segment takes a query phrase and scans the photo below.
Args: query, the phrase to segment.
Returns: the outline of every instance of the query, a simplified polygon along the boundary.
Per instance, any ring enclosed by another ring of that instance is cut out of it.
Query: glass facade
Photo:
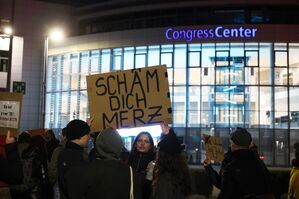
[[[222,137],[226,149],[229,144],[229,133],[236,127],[245,127],[250,131],[256,144],[259,148],[259,153],[265,156],[266,164],[279,166],[288,165],[294,154],[292,147],[295,142],[299,142],[299,43],[194,43],[190,44],[183,44],[142,46],[108,49],[103,49],[58,55],[48,57],[45,128],[59,129],[65,127],[68,121],[77,118],[84,120],[89,117],[88,102],[86,87],[86,75],[117,70],[138,68],[163,64],[167,64],[173,114],[173,125],[179,137],[186,143],[190,164],[197,164],[205,158],[202,139],[203,134],[210,134]]]

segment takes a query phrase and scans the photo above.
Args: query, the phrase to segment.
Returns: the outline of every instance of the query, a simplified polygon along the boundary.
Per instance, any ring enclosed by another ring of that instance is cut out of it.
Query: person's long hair
[[[167,173],[171,175],[173,180],[172,183],[174,183],[175,187],[179,188],[182,193],[186,196],[190,194],[191,194],[191,180],[189,171],[186,160],[182,154],[170,154],[163,152],[158,152],[158,156],[156,162],[154,170],[154,176],[152,185],[153,187],[153,191],[155,192],[157,184],[161,175]]]
[[[150,153],[154,153],[154,142],[152,137],[150,133],[145,131],[141,132],[136,136],[136,137],[134,141],[132,146],[131,153],[133,154],[137,152],[138,152],[137,149],[137,142],[141,135],[145,135],[149,138],[150,144],[150,148],[148,152],[148,153],[152,154]]]

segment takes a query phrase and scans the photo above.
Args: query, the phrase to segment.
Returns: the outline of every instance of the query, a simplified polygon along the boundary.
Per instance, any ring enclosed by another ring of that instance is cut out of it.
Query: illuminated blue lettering
[[[173,31],[173,39],[178,40],[176,39],[180,38],[180,33],[177,31]]]
[[[168,36],[168,32],[173,30],[174,29],[170,28],[168,29],[167,29],[166,33],[166,37],[168,40],[172,40],[172,38]]]
[[[224,29],[222,28],[224,27],[220,26],[215,29],[215,33],[216,37],[220,37],[221,38],[223,36],[218,33],[219,29]]]
[[[185,41],[190,42],[193,40],[192,34],[193,36],[193,34],[192,30],[187,30],[186,35],[187,40]]]
[[[214,38],[214,30],[212,29],[209,30],[210,37],[208,38]]]
[[[176,30],[172,28],[168,28],[165,33],[166,38],[169,40],[177,40],[182,39],[186,41],[187,42],[191,42],[195,39],[212,38],[245,38],[252,38],[256,37],[257,29],[258,28],[245,28],[241,27],[235,28],[225,28],[222,26],[216,26],[218,27],[207,29],[186,29]]]

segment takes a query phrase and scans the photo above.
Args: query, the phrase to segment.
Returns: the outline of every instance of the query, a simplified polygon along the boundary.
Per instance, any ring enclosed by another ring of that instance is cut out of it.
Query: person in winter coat
[[[222,162],[221,161],[221,165],[219,173],[214,169],[213,168],[211,164],[211,160],[208,158],[205,159],[203,163],[204,165],[205,170],[212,184],[213,185],[219,189],[221,188],[221,177],[223,173],[224,168],[230,163],[232,159],[231,152],[231,148],[229,148],[227,152],[224,154],[224,158]]]
[[[89,163],[88,156],[84,149],[88,146],[90,128],[88,124],[81,120],[76,119],[71,121],[67,124],[66,131],[66,135],[67,141],[64,147],[60,153],[58,159],[58,178],[59,188],[61,192],[61,198],[69,198],[69,191],[66,186],[67,182],[67,175],[72,169],[86,165]]]
[[[151,193],[151,185],[152,179],[146,179],[146,174],[149,163],[155,159],[154,144],[153,139],[150,133],[148,132],[140,132],[136,137],[133,143],[132,148],[132,149],[129,156],[128,163],[133,169],[136,173],[139,179],[139,182],[141,182],[142,196],[143,199],[147,199],[150,197]]]
[[[66,128],[63,128],[61,132],[60,141],[59,145],[55,148],[52,155],[51,160],[48,164],[49,181],[51,185],[52,187],[53,185],[53,194],[54,198],[60,198],[60,192],[58,184],[58,167],[57,169],[58,162],[58,158],[60,153],[64,148],[67,140],[66,139]]]
[[[293,159],[292,162],[292,168],[290,173],[290,177],[288,191],[288,199],[298,199],[299,197],[299,159]]]
[[[252,139],[250,133],[246,129],[238,128],[231,134],[230,138],[232,155],[232,159],[226,166],[223,171],[221,183],[221,190],[218,199],[239,199],[249,197],[260,197],[268,195],[271,195],[270,184],[271,186],[269,174],[264,165],[258,158],[255,152],[249,149]]]
[[[17,184],[21,182],[22,182],[23,176],[22,164],[20,158],[18,151],[17,144],[15,138],[10,136],[10,131],[8,131],[6,137],[5,144],[6,142],[5,147],[6,157],[0,156],[0,180],[5,182],[9,184]]]
[[[13,185],[10,185],[10,191],[12,199],[38,199],[42,198],[41,193],[41,185],[42,169],[42,165],[41,154],[38,147],[33,144],[31,135],[25,130],[24,132],[20,134],[18,141],[18,149],[21,159],[23,175],[23,179],[21,183]]]
[[[186,159],[182,153],[182,148],[173,130],[164,125],[163,130],[165,134],[164,138],[159,142],[158,147],[158,153],[154,170],[153,187],[152,199],[184,199],[188,197],[191,193],[191,181]]]
[[[140,191],[136,185],[135,187],[135,177],[132,183],[130,177],[131,175],[129,166],[119,159],[122,146],[122,140],[119,134],[114,129],[108,128],[99,133],[96,140],[96,159],[86,166],[72,170],[67,176],[67,188],[69,191],[69,195],[71,199],[93,199],[97,198],[106,199],[130,199],[130,189],[132,185],[134,188],[134,199],[140,199]]]

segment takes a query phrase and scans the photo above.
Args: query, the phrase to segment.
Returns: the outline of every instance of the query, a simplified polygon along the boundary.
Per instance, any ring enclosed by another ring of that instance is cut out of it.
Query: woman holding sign
[[[188,197],[191,193],[191,183],[190,176],[187,164],[186,159],[182,153],[182,148],[173,130],[164,125],[163,128],[164,138],[158,143],[159,150],[154,171],[153,186],[153,190],[152,199],[183,199]]]
[[[150,197],[151,189],[151,183],[152,179],[147,176],[146,177],[147,170],[149,163],[155,159],[154,144],[153,139],[150,133],[148,132],[141,132],[136,137],[132,147],[131,154],[130,152],[128,163],[133,169],[137,174],[138,177],[141,184],[142,192],[142,197],[143,199],[147,199]]]

